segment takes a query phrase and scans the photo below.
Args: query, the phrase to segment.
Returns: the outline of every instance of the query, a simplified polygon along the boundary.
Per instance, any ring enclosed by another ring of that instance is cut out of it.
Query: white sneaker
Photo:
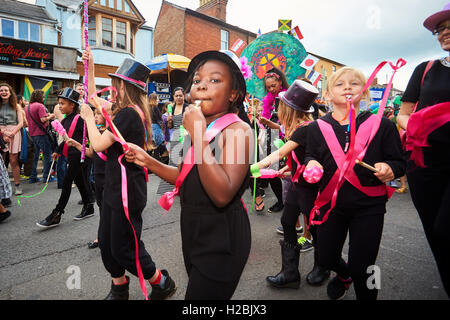
[[[23,192],[20,186],[19,186],[15,188],[15,195],[18,196],[23,194]]]

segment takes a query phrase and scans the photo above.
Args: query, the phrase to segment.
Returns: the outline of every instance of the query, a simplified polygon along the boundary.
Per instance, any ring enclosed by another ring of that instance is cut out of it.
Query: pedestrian
[[[29,132],[35,146],[35,151],[32,172],[29,178],[29,183],[35,183],[41,180],[37,176],[37,166],[41,151],[42,151],[44,164],[43,169],[43,181],[46,181],[49,174],[52,160],[52,153],[56,150],[52,150],[52,145],[49,137],[47,133],[47,128],[50,124],[48,123],[56,118],[53,114],[48,114],[44,105],[45,94],[43,90],[38,89],[33,91],[30,100],[30,104],[25,108],[26,118],[27,119]],[[50,177],[49,182],[55,181],[54,177]]]
[[[393,192],[385,183],[403,175],[405,171],[405,165],[400,138],[394,124],[386,118],[382,118],[373,140],[367,145],[371,132],[377,128],[377,117],[368,112],[359,113],[359,107],[362,97],[368,97],[368,91],[362,92],[367,82],[362,72],[354,68],[346,67],[339,70],[330,77],[327,83],[326,96],[332,105],[334,111],[309,125],[306,161],[308,170],[314,167],[324,170],[319,189],[319,195],[311,212],[310,222],[318,226],[317,235],[319,254],[319,264],[326,269],[336,271],[336,276],[328,282],[327,293],[330,299],[338,299],[343,297],[353,281],[357,299],[376,299],[378,294],[377,286],[370,288],[367,284],[368,276],[368,267],[375,265],[382,235],[386,202]],[[378,173],[372,172],[364,167],[355,165],[355,158],[365,152],[362,161],[374,167]],[[348,264],[342,258],[342,250],[348,232],[350,235]],[[348,115],[348,101],[352,101],[356,109]],[[353,123],[356,129],[352,130],[350,119],[355,119]],[[351,134],[356,130],[355,139]],[[340,179],[341,171],[344,176]]]
[[[62,187],[66,171],[67,171],[67,158],[62,154],[60,154],[57,160],[56,166],[57,178],[57,187],[58,189],[62,189]],[[61,112],[59,104],[54,105],[53,113],[57,121],[62,122],[66,115]],[[57,138],[57,144],[59,145],[63,142],[63,138],[59,136]],[[63,90],[58,91],[58,95],[60,95]]]
[[[24,194],[20,185],[20,177],[19,154],[21,147],[21,129],[23,126],[23,115],[21,106],[17,102],[17,97],[11,86],[6,83],[0,83],[0,96],[1,100],[0,111],[0,129],[3,135],[3,139],[7,143],[9,152],[9,161],[13,175],[15,186],[15,196]]]
[[[179,173],[178,168],[162,164],[149,157],[139,146],[131,146],[131,151],[127,156],[127,160],[146,167],[163,179],[177,186],[175,193],[179,190],[181,205],[181,225],[182,247],[185,266],[189,277],[185,300],[227,300],[231,298],[237,286],[250,252],[251,240],[250,222],[241,198],[249,183],[249,170],[253,141],[251,128],[236,115],[238,108],[242,108],[246,92],[245,80],[241,72],[239,59],[230,51],[209,51],[201,53],[193,58],[188,69],[190,94],[193,101],[201,101],[198,108],[192,105],[187,108],[184,115],[183,125],[190,134],[190,139],[186,138],[185,143],[188,149]],[[169,201],[167,193],[159,202]],[[220,155],[220,160],[216,159],[212,150],[214,145],[215,155]],[[217,142],[210,145],[212,139]]]
[[[266,95],[263,99],[263,106],[262,117],[275,123],[279,122],[277,114],[277,103],[279,102],[278,93],[285,92],[289,86],[285,75],[279,68],[271,68],[265,75],[263,80],[266,93]],[[274,213],[282,211],[284,207],[282,193],[282,182],[280,178],[269,179],[269,183],[278,201],[268,209],[268,212]],[[267,154],[271,154],[272,139],[279,138],[272,136],[272,131],[268,127],[267,134]],[[284,167],[284,163],[280,162],[280,167]]]
[[[446,53],[446,57],[434,61],[424,62],[417,66],[410,79],[402,99],[402,103],[397,122],[402,129],[407,130],[406,148],[408,152],[408,163],[407,178],[412,199],[420,218],[429,244],[437,265],[446,293],[450,298],[450,262],[449,258],[450,246],[450,120],[449,115],[450,109],[450,91],[448,87],[450,80],[450,2],[442,10],[425,19],[424,26],[435,35],[442,48]]]
[[[63,154],[67,159],[68,164],[67,171],[64,177],[61,193],[56,207],[52,210],[51,214],[41,221],[37,223],[37,227],[48,229],[59,225],[66,206],[70,197],[73,183],[74,181],[82,197],[83,203],[83,207],[81,213],[73,218],[77,221],[94,216],[94,207],[91,201],[89,192],[86,183],[85,175],[81,162],[81,153],[75,147],[70,147],[66,142],[58,146],[58,150],[51,156],[55,161],[59,154]],[[79,93],[70,88],[65,88],[58,97],[58,101],[61,112],[67,116],[61,123],[67,133],[68,137],[82,143],[83,137],[83,131],[84,121],[80,119],[79,110]]]
[[[303,245],[298,243],[296,226],[300,213],[304,213],[308,217],[314,205],[318,190],[318,185],[306,182],[303,177],[308,130],[308,126],[313,120],[312,115],[316,109],[312,106],[318,94],[318,90],[306,81],[296,80],[287,91],[279,94],[280,102],[278,110],[278,116],[281,124],[284,128],[286,143],[278,150],[256,164],[260,169],[264,169],[288,156],[287,166],[281,170],[281,173],[290,172],[291,176],[292,186],[287,192],[284,210],[281,219],[283,230],[284,239],[280,240],[282,260],[282,270],[276,275],[265,278],[271,286],[282,288],[299,288],[301,279],[298,269],[301,249]],[[318,265],[318,252],[316,248],[314,268],[314,277],[308,275],[314,285],[319,285],[327,279],[330,273]],[[310,231],[313,237],[313,244],[316,246],[317,236],[315,227],[310,225]]]
[[[146,172],[142,167],[129,163],[122,159],[124,152],[122,145],[117,142],[110,128],[101,134],[96,127],[94,114],[88,106],[84,105],[81,113],[86,122],[91,144],[96,152],[106,152],[105,177],[102,207],[98,237],[103,263],[112,278],[111,289],[106,300],[127,300],[129,296],[129,286],[130,278],[124,273],[129,272],[136,276],[142,275],[151,285],[152,289],[149,299],[154,300],[163,300],[173,295],[176,290],[176,286],[167,270],[157,269],[152,258],[145,248],[144,243],[140,240],[143,222],[142,214],[147,202],[147,191]],[[113,112],[115,126],[125,140],[150,149],[152,139],[151,120],[148,107],[146,83],[150,70],[142,64],[132,59],[125,59],[115,74],[109,74],[112,78],[112,85],[117,91],[116,103]],[[84,53],[85,63],[89,63],[89,78],[93,78],[94,64],[92,54],[89,49]],[[126,212],[123,201],[123,197],[127,197],[128,204]],[[101,100],[103,104],[111,106],[107,101]],[[123,193],[122,187],[126,188],[127,194]],[[141,289],[145,286],[141,281]],[[126,213],[130,217],[129,222]]]
[[[167,151],[164,138],[163,127],[163,121],[161,113],[158,106],[158,96],[155,92],[149,95],[149,111],[151,116],[152,124],[152,149],[150,153],[153,157],[159,161],[164,162],[168,162]]]
[[[184,132],[182,124],[183,116],[187,106],[187,103],[185,103],[185,92],[182,87],[178,87],[174,89],[173,94],[174,103],[173,104],[172,111],[169,110],[169,115],[167,119],[168,123],[168,127],[172,132],[170,148],[169,155],[170,153],[170,165],[177,165],[177,161],[178,155],[175,155],[174,148],[179,145],[182,140],[184,136]]]

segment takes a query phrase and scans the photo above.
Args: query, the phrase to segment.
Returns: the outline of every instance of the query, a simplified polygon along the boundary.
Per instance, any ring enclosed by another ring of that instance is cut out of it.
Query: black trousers
[[[98,235],[99,235],[99,247],[101,251],[102,260],[106,270],[110,273],[112,278],[121,278],[127,271],[138,277],[136,262],[135,240],[133,231],[131,226],[125,215],[123,207],[113,207],[108,205],[107,201],[103,201],[102,206]],[[139,254],[139,258],[144,278],[148,280],[152,278],[156,271],[155,264],[146,249],[144,243],[140,240],[142,231],[142,213],[144,206],[139,210],[129,208],[130,218],[136,233],[138,241]]]
[[[373,272],[368,272],[368,268],[375,265],[383,231],[384,217],[384,213],[369,215],[364,215],[363,210],[359,209],[343,211],[335,207],[331,212],[327,221],[317,228],[317,241],[319,252],[319,264],[328,270],[335,271],[341,278],[348,279],[350,276],[353,280],[356,295],[358,300],[376,300],[379,291],[376,288],[370,289],[367,284],[369,276],[373,276]],[[349,233],[349,241],[348,264],[342,258],[342,250],[347,237],[347,233]]]
[[[67,162],[68,160],[68,165],[66,173],[64,177],[61,193],[59,200],[55,209],[63,212],[69,200],[71,194],[72,188],[72,183],[75,183],[81,195],[84,204],[88,204],[92,202],[92,195],[88,186],[88,182],[84,170],[84,165],[80,163],[80,156],[76,157],[69,156]]]
[[[444,288],[450,298],[450,172],[446,172],[442,170],[434,170],[431,168],[424,169],[416,169],[407,173],[407,177],[412,199],[417,210],[423,226],[425,234],[436,262]]]
[[[309,216],[314,204],[314,202],[317,196],[317,190],[304,187],[297,184],[293,184],[287,193],[285,205],[282,217],[281,218],[281,223],[283,227],[284,235],[284,240],[289,243],[293,244],[297,244],[297,239],[296,224],[300,213],[304,213],[309,221]],[[315,226],[311,226],[309,230],[311,233],[314,242],[316,242],[317,235]]]

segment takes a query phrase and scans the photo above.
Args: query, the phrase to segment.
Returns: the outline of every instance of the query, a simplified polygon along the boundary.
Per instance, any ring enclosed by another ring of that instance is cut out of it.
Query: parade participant
[[[68,166],[67,171],[64,177],[61,193],[57,204],[54,210],[43,220],[37,223],[37,226],[47,229],[59,225],[60,221],[70,197],[72,188],[72,183],[75,183],[82,197],[83,203],[83,207],[81,213],[73,218],[76,220],[81,220],[90,217],[94,215],[94,208],[91,202],[90,195],[86,185],[87,183],[80,160],[81,154],[76,148],[70,147],[67,143],[63,143],[58,146],[57,152],[53,153],[52,157],[55,161],[59,154],[63,154],[67,158]],[[58,97],[58,103],[61,111],[67,117],[61,122],[69,137],[81,143],[83,138],[83,122],[79,114],[79,93],[70,88],[65,88]]]
[[[3,139],[7,143],[9,152],[9,161],[13,175],[15,186],[15,195],[22,195],[23,192],[20,186],[20,177],[19,154],[21,147],[21,129],[23,126],[23,114],[21,106],[17,102],[17,97],[11,86],[6,83],[0,83],[0,96],[1,100],[0,109],[0,130],[3,135]]]
[[[190,300],[227,300],[231,298],[237,286],[250,252],[251,236],[249,219],[244,206],[240,198],[247,188],[249,181],[249,171],[253,140],[252,131],[235,113],[242,105],[246,92],[246,84],[239,66],[239,59],[230,51],[208,51],[195,56],[189,65],[190,94],[193,101],[201,101],[199,109],[191,105],[184,114],[183,124],[192,139],[185,138],[186,147],[190,147],[185,156],[180,172],[177,168],[164,165],[151,158],[140,147],[131,146],[132,151],[127,155],[127,159],[147,168],[168,182],[176,185],[174,192],[166,194],[160,201],[166,209],[170,209],[170,199],[179,192],[181,203],[181,224],[182,246],[185,266],[189,277],[185,299]],[[214,152],[211,143],[212,139],[215,145]],[[214,156],[219,156],[221,162]]]
[[[285,127],[285,139],[289,141],[279,149],[257,164],[260,169],[267,168],[285,157],[288,157],[288,166],[282,169],[282,172],[291,171],[292,186],[287,192],[284,210],[281,220],[283,228],[284,240],[280,241],[282,257],[282,270],[275,276],[270,276],[265,279],[273,286],[280,288],[299,288],[301,279],[298,269],[301,245],[297,243],[297,234],[296,227],[300,212],[305,213],[308,217],[317,195],[318,188],[317,184],[310,184],[304,180],[303,175],[308,128],[313,119],[311,115],[314,111],[313,103],[318,94],[318,90],[313,86],[303,81],[296,80],[287,91],[279,94],[280,100],[278,115],[280,122]],[[321,284],[329,275],[324,268],[320,268],[315,262],[315,271],[314,284]],[[315,244],[316,238],[315,227],[311,227],[311,231]]]
[[[424,62],[416,68],[410,80],[402,99],[401,109],[397,118],[397,122],[401,128],[407,131],[406,149],[410,152],[407,173],[407,177],[412,199],[420,218],[429,244],[437,264],[446,293],[450,296],[450,261],[448,257],[450,250],[450,131],[450,119],[448,115],[450,110],[450,91],[448,87],[450,80],[450,11],[450,2],[442,10],[432,15],[424,21],[424,26],[435,35],[443,50],[447,53],[447,57],[436,61]]]
[[[172,111],[169,110],[168,122],[168,126],[174,133],[172,137],[172,141],[177,140],[180,136],[174,132],[179,132],[180,127],[182,126],[183,115],[187,106],[187,103],[185,103],[185,92],[182,87],[175,88],[173,93],[174,103],[172,107]]]
[[[335,110],[309,126],[307,147],[306,170],[315,167],[325,170],[320,184],[319,195],[311,212],[311,223],[319,226],[317,232],[320,265],[336,272],[336,276],[328,282],[327,293],[331,299],[342,299],[353,280],[357,299],[376,299],[378,294],[377,285],[372,288],[367,287],[368,267],[375,265],[381,239],[387,200],[394,192],[385,183],[403,175],[406,165],[403,156],[400,138],[394,124],[386,118],[378,118],[369,112],[358,113],[361,99],[368,94],[365,76],[358,70],[348,67],[339,70],[331,76],[327,83],[326,96]],[[348,231],[350,235],[348,265],[341,257]],[[377,173],[355,164],[356,158],[364,153],[362,161],[374,167]],[[354,105],[349,116],[348,107],[352,101]]]
[[[86,156],[92,159],[94,175],[94,184],[95,196],[97,204],[101,213],[102,210],[103,194],[105,178],[105,165],[107,157],[105,153],[98,153],[94,151],[91,144],[86,150]],[[99,110],[94,110],[95,118],[95,122],[98,129],[101,134],[106,130],[106,123],[105,119],[102,114]],[[81,152],[82,148],[82,144],[77,141],[73,139],[69,139],[67,143],[70,147],[74,147]],[[88,248],[93,249],[98,247],[98,236],[97,239],[88,243]]]
[[[278,118],[276,114],[276,100],[280,92],[285,92],[289,86],[286,77],[283,72],[276,68],[272,68],[264,75],[264,85],[267,93],[263,100],[263,106],[262,117],[272,121],[277,124]],[[282,182],[280,178],[269,179],[269,183],[277,199],[276,203],[268,209],[268,212],[279,212],[284,209],[282,194]],[[267,153],[271,154],[271,143],[273,138],[271,130],[267,130]]]
[[[10,198],[12,194],[12,190],[9,177],[8,172],[4,164],[3,159],[4,158],[0,157],[0,198],[3,199],[8,199]],[[5,220],[11,216],[11,212],[5,208],[4,204],[0,204],[0,223]]]
[[[51,157],[54,150],[52,150],[52,144],[46,130],[50,121],[55,119],[54,114],[48,114],[44,105],[45,94],[43,90],[37,89],[39,90],[34,90],[31,96],[29,106],[25,108],[27,121],[29,125],[29,132],[35,147],[35,151],[32,172],[28,183],[35,183],[40,181],[37,176],[37,167],[41,149],[44,158],[43,177],[44,182],[47,179],[52,161]],[[50,177],[49,182],[57,180],[54,177]]]
[[[147,202],[147,190],[146,173],[144,169],[134,164],[126,162],[123,158],[124,151],[122,145],[115,140],[118,131],[126,141],[150,148],[152,139],[151,119],[148,108],[146,83],[150,70],[140,63],[132,59],[125,59],[122,64],[114,74],[109,74],[112,78],[112,85],[118,93],[115,99],[115,107],[112,113],[114,117],[112,124],[118,129],[114,134],[110,126],[102,135],[97,128],[94,114],[90,107],[86,105],[82,106],[81,116],[85,119],[91,143],[95,152],[107,153],[105,168],[105,177],[102,207],[98,236],[103,264],[112,277],[111,289],[106,300],[125,300],[129,298],[129,286],[130,278],[125,275],[126,271],[138,277],[142,291],[146,292],[145,278],[151,284],[152,290],[148,298],[152,300],[161,300],[170,297],[176,290],[175,283],[167,271],[157,269],[141,238],[143,221],[142,214]],[[90,80],[95,75],[92,51],[88,50],[84,54],[88,60]],[[101,103],[105,105],[105,109],[111,110],[111,103],[95,97],[91,102],[95,104]]]

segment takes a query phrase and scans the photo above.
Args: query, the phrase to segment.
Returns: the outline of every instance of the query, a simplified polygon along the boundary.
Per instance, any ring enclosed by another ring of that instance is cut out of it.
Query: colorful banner
[[[313,70],[314,66],[319,62],[319,59],[310,54],[304,59],[305,60],[301,63],[301,67],[308,70]]]
[[[299,41],[303,39],[304,38],[298,26],[297,26],[288,33],[293,36],[299,40]]]
[[[306,58],[307,53],[302,44],[290,35],[282,33],[271,33],[260,36],[256,39],[245,48],[241,56],[245,56],[248,60],[248,65],[252,68],[253,76],[246,80],[247,90],[250,94],[261,100],[266,94],[263,81],[264,76],[267,71],[275,67],[279,69],[285,73],[288,83],[292,83],[296,79],[305,75],[306,70],[300,66],[301,62]]]
[[[24,83],[24,98],[28,101],[30,101],[31,94],[32,94],[34,90],[40,89],[44,91],[45,95],[45,99],[44,104],[46,101],[53,83],[53,81],[47,79],[35,77],[31,77],[25,76]]]
[[[292,20],[281,20],[281,18],[278,22],[278,31],[291,31],[292,27]]]

